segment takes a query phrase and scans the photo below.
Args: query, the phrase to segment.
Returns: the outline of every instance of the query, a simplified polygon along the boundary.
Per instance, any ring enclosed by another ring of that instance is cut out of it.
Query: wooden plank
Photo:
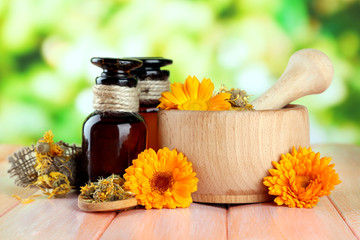
[[[116,212],[94,214],[82,212],[77,206],[77,194],[73,193],[66,198],[62,199],[49,199],[45,196],[38,197],[34,202],[25,205],[20,204],[18,200],[10,195],[15,194],[23,198],[26,198],[35,193],[42,193],[35,188],[31,189],[18,187],[14,184],[14,180],[10,178],[7,172],[10,166],[9,162],[0,159],[0,239],[98,239],[116,215]],[[16,150],[16,147],[0,145],[1,156],[7,156]]]
[[[2,216],[19,204],[20,202],[12,196],[13,194],[17,195],[22,198],[27,198],[32,195],[39,191],[35,188],[24,188],[16,186],[14,182],[14,179],[10,179],[10,177],[7,171],[11,165],[7,162],[3,161],[1,162],[0,163],[0,195],[0,217]]]
[[[151,210],[139,209],[131,210],[119,213],[104,234],[101,239],[139,239],[143,240],[152,239],[185,239],[189,240],[194,239],[226,239],[227,235],[226,230],[226,208],[220,205],[217,206],[193,203],[189,208],[181,209],[171,209]]]
[[[332,163],[336,163],[335,168],[343,182],[337,186],[330,196],[322,198],[317,206],[312,209],[293,209],[277,206],[272,203],[268,203],[253,205],[234,206],[229,209],[229,236],[232,238],[275,238],[285,239],[290,235],[292,240],[295,235],[302,239],[306,238],[319,239],[347,239],[360,238],[360,201],[360,188],[358,187],[360,184],[360,148],[356,146],[332,145],[315,145],[312,150],[321,153],[321,156],[325,156],[332,157]],[[262,224],[262,231],[256,231],[256,228],[260,228]]]
[[[11,196],[14,194],[19,196],[22,198],[27,198],[33,194],[38,190],[34,189],[18,187],[14,184],[14,179],[10,179],[9,175],[7,172],[10,167],[10,165],[7,160],[7,157],[13,153],[22,146],[15,145],[0,145],[0,182],[1,186],[0,191],[0,217],[2,216],[19,204],[19,200],[18,200]]]
[[[18,204],[17,200],[11,197],[11,193],[25,196],[33,194],[28,190],[16,187],[8,176],[7,171],[9,166],[7,162],[0,159],[0,217],[0,239],[83,239],[149,239],[226,239],[228,233],[229,239],[351,239],[360,238],[360,176],[359,172],[360,160],[360,148],[355,146],[331,145],[315,145],[313,149],[321,152],[321,156],[332,157],[335,164],[335,169],[339,173],[342,183],[338,185],[329,198],[325,197],[321,199],[317,207],[310,209],[292,209],[270,203],[239,205],[230,207],[227,214],[226,208],[222,206],[198,204],[194,203],[188,209],[162,210],[151,210],[137,209],[118,213],[83,213],[76,206],[76,194],[72,194],[70,198],[49,200],[43,197],[27,205]]]
[[[229,239],[318,239],[332,239],[336,240],[341,239],[356,239],[354,235],[326,196],[320,200],[316,208],[310,209],[289,208],[284,206],[276,206],[275,203],[266,203],[236,206],[230,207],[228,211],[228,229]]]
[[[77,194],[74,193],[63,199],[48,199],[44,197],[26,205],[21,204],[0,218],[0,239],[98,239],[117,214],[115,212],[99,213],[85,213],[78,209],[77,204]]]
[[[341,145],[317,145],[313,147],[314,151],[320,152],[322,156],[332,157],[332,163],[335,163],[335,170],[339,173],[339,177],[342,182],[341,184],[337,185],[335,189],[329,197],[331,201],[349,226],[357,238],[360,239],[360,147],[349,145]]]

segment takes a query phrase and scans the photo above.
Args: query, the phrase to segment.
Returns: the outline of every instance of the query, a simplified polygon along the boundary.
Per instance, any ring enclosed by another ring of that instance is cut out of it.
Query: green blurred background
[[[172,59],[175,63],[167,68],[171,73],[171,81],[183,82],[188,75],[195,75],[200,79],[207,77],[212,79],[217,89],[222,84],[247,90],[255,98],[272,85],[284,70],[291,54],[302,48],[316,48],[326,53],[332,59],[335,69],[335,77],[329,89],[322,94],[309,96],[296,102],[307,106],[310,112],[311,132],[311,142],[360,143],[360,78],[359,56],[360,32],[360,2],[353,0],[306,0],[273,1],[265,0],[238,1],[228,0],[169,1],[161,0],[123,0],[0,0],[0,143],[32,144],[46,131],[52,129],[56,139],[80,144],[81,140],[81,127],[84,120],[92,110],[92,87],[101,70],[90,64],[90,58],[96,56],[118,57],[137,56],[161,56]]]

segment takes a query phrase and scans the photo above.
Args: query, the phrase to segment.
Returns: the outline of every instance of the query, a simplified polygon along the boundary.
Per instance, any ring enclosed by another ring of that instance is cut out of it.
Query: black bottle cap
[[[143,65],[135,70],[135,71],[139,70],[140,71],[146,69],[160,68],[161,67],[172,64],[174,62],[170,59],[166,59],[161,57],[132,57],[128,59],[134,59],[141,60],[143,63]]]
[[[142,66],[142,61],[137,59],[107,58],[97,57],[93,57],[95,58],[91,58],[91,63],[101,68],[106,72],[129,72],[134,69],[139,67]]]
[[[91,63],[103,69],[102,75],[96,78],[96,84],[111,85],[115,85],[131,87],[136,87],[137,83],[137,79],[133,77],[130,73],[130,71],[139,67],[142,66],[142,61],[137,59],[119,58],[111,58],[95,57],[91,59]]]
[[[164,66],[172,64],[173,60],[167,59],[160,57],[133,57],[129,59],[135,59],[140,60],[144,63],[143,64],[142,66],[131,71],[131,74],[134,74],[140,81],[145,80],[157,80],[164,81],[168,80],[170,72],[167,70],[161,70],[160,68]]]

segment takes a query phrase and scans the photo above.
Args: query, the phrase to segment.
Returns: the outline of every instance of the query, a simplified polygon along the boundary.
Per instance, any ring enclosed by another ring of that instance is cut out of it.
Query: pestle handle
[[[269,89],[251,103],[255,110],[263,110],[280,109],[292,102],[304,96],[308,95],[321,93],[327,89],[331,82],[333,77],[333,65],[329,58],[321,51],[313,49],[304,49],[296,52],[290,57],[288,64],[284,72],[276,83]]]

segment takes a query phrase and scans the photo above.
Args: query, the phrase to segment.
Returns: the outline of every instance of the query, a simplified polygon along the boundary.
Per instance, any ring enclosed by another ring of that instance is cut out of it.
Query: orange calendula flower
[[[230,99],[231,94],[227,93],[220,93],[212,97],[214,89],[214,84],[208,79],[204,78],[200,84],[199,80],[195,77],[188,76],[184,84],[178,83],[171,84],[171,92],[163,92],[161,98],[159,99],[160,103],[157,108],[168,109],[191,110],[207,111],[226,110],[230,110],[231,104],[226,100]]]
[[[187,161],[187,159],[182,153],[178,153],[175,149],[171,151],[167,148],[160,149],[157,153],[152,149],[150,148],[139,154],[137,159],[133,160],[133,165],[126,169],[124,188],[135,194],[139,204],[145,206],[146,209],[157,208],[159,209],[164,208],[189,207],[191,202],[192,202],[191,193],[196,191],[198,179],[195,177],[196,173],[192,170],[192,163]]]
[[[338,175],[333,168],[336,164],[330,164],[331,158],[326,157],[320,158],[320,153],[314,153],[309,146],[309,149],[299,147],[298,151],[293,147],[291,154],[281,155],[281,160],[278,162],[273,161],[272,164],[275,169],[269,169],[270,176],[265,177],[263,183],[269,190],[269,194],[277,196],[274,201],[279,205],[283,205],[284,204],[290,207],[309,208],[315,207],[321,196],[330,195],[330,191],[334,189],[335,185],[341,183]]]

